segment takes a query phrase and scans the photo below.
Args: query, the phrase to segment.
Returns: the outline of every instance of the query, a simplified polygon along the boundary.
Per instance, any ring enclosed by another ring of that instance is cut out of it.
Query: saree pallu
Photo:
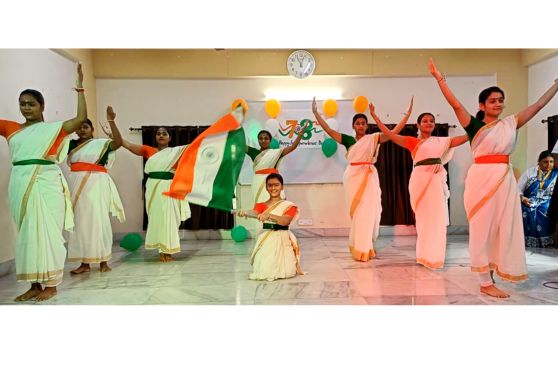
[[[378,236],[382,208],[381,203],[381,192],[377,170],[374,165],[376,161],[380,145],[379,141],[380,137],[379,133],[374,133],[363,137],[349,148],[346,157],[350,164],[346,168],[343,178],[346,202],[349,207],[351,223],[349,239],[349,249],[354,259],[360,261],[367,261],[375,256],[374,243]]]
[[[516,282],[528,279],[526,266],[525,247],[521,213],[520,200],[516,181],[510,164],[506,162],[484,162],[487,157],[504,158],[512,152],[516,142],[517,120],[515,116],[509,116],[503,119],[487,124],[477,132],[471,143],[473,155],[476,161],[469,169],[466,178],[464,194],[464,204],[470,226],[470,235],[469,248],[471,259],[471,270],[475,272],[487,272],[492,269],[504,280]]]
[[[68,154],[68,162],[72,171],[68,177],[71,194],[75,225],[74,232],[70,233],[68,240],[68,262],[98,263],[110,260],[112,250],[113,240],[110,213],[121,222],[125,222],[125,214],[117,188],[112,179],[106,170],[111,168],[115,158],[115,154],[112,150],[108,154],[108,161],[104,166],[98,165],[104,154],[109,150],[111,139],[91,139],[79,145]],[[84,165],[81,169],[88,169],[87,165],[91,165],[89,171],[85,170],[80,171],[76,170],[77,165]]]
[[[53,123],[37,123],[9,135],[8,140],[13,165],[8,188],[10,209],[18,230],[15,249],[16,277],[18,281],[37,282],[47,286],[58,286],[62,280],[66,250],[64,246],[63,229],[70,230],[73,226],[73,216],[67,183],[57,163],[64,160],[68,150],[68,136],[60,143],[55,155],[47,155],[62,131],[62,121]]]
[[[160,253],[171,254],[180,252],[180,246],[179,227],[181,222],[190,218],[191,212],[187,201],[174,198],[163,195],[170,187],[172,179],[155,178],[151,177],[146,182],[145,200],[148,217],[148,222],[145,245],[145,249],[158,249]],[[148,174],[158,172],[164,173],[175,172],[172,168],[184,152],[186,146],[176,146],[178,147],[166,148],[157,152],[147,160],[144,171]]]

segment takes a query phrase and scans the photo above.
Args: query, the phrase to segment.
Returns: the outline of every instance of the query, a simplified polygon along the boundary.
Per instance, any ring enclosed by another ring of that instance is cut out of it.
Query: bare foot
[[[109,267],[107,262],[105,261],[100,263],[100,271],[103,272],[110,272],[111,270],[111,268]]]
[[[480,290],[480,292],[493,297],[500,298],[509,298],[510,296],[509,294],[497,288],[493,285],[489,285],[491,286],[482,287],[481,285]]]
[[[173,262],[174,260],[174,259],[171,254],[165,254],[165,262]]]
[[[76,275],[81,274],[86,272],[90,272],[90,265],[88,264],[82,263],[79,268],[70,271],[70,273]]]
[[[40,284],[38,283],[33,283],[28,291],[21,295],[15,298],[15,301],[19,302],[23,301],[27,301],[33,298],[42,292],[43,290]]]
[[[166,258],[164,253],[160,253],[159,257],[159,261],[162,262],[166,262]]]
[[[57,290],[56,287],[45,287],[45,288],[41,293],[34,297],[34,300],[39,302],[48,300],[49,299],[53,297],[57,294]]]

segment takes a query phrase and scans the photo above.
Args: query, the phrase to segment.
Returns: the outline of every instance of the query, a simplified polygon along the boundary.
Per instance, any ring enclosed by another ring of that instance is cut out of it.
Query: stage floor
[[[100,273],[97,265],[93,265],[90,273],[72,276],[68,272],[80,264],[66,263],[64,277],[57,296],[41,305],[77,305],[81,304],[118,305],[132,304],[235,305],[469,305],[533,305],[558,304],[558,290],[545,287],[544,282],[558,282],[558,250],[526,251],[529,280],[516,285],[496,279],[499,286],[511,294],[511,298],[505,300],[495,299],[479,293],[477,276],[468,267],[467,235],[449,235],[445,268],[434,272],[415,263],[415,236],[383,236],[377,241],[377,257],[366,263],[353,261],[347,247],[347,238],[300,238],[302,267],[307,275],[271,282],[247,280],[250,270],[249,255],[255,240],[248,240],[242,243],[226,240],[182,241],[182,253],[175,255],[176,262],[159,264],[157,251],[146,251],[141,248],[138,252],[130,253],[115,245],[113,249],[112,272]],[[0,278],[0,304],[19,305],[13,299],[28,289],[28,284],[15,282],[15,273]],[[36,304],[31,301],[23,304]]]

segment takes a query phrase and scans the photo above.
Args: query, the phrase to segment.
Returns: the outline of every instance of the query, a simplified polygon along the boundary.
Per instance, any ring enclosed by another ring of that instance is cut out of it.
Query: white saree
[[[364,136],[349,148],[346,156],[349,163],[344,173],[343,179],[346,201],[350,209],[351,225],[349,239],[349,248],[355,260],[362,261],[367,261],[375,256],[374,243],[378,236],[382,207],[378,173],[374,165],[376,161],[380,145],[380,133],[375,133]]]
[[[521,281],[527,279],[524,236],[519,195],[511,164],[507,163],[495,163],[479,164],[475,163],[469,168],[465,184],[464,199],[465,208],[470,226],[470,237],[469,248],[471,259],[471,270],[475,272],[487,272],[492,269],[503,279],[513,282]],[[475,158],[491,155],[508,155],[512,152],[516,142],[517,120],[513,115],[483,126],[476,134],[471,144],[473,154]]]
[[[251,264],[253,267],[253,272],[249,275],[249,279],[254,280],[263,280],[272,281],[278,279],[294,277],[298,272],[301,273],[300,266],[300,259],[299,248],[297,240],[293,233],[289,230],[278,230],[264,229],[259,235],[256,242],[255,247],[251,255]],[[268,207],[266,211],[275,215],[283,215],[290,208],[297,205],[289,201],[283,200],[275,204]]]
[[[145,246],[146,249],[158,249],[160,253],[171,254],[180,252],[180,245],[179,228],[181,221],[187,220],[191,214],[188,202],[184,200],[177,199],[163,195],[163,192],[169,191],[172,179],[159,179],[149,178],[146,183],[145,199],[147,215],[149,220],[147,228]],[[170,172],[174,173],[173,165],[179,160],[187,146],[178,146],[174,147],[169,147],[157,152],[147,160],[144,170],[146,174],[153,172]]]
[[[447,226],[449,222],[448,207],[449,190],[447,184],[447,172],[442,165],[447,163],[453,155],[453,149],[450,149],[451,138],[445,137],[431,137],[419,142],[411,154],[414,164],[427,159],[440,159],[442,164],[420,165],[414,167],[409,180],[409,189],[411,206],[415,214],[417,235],[416,250],[416,261],[424,266],[434,269],[443,267],[445,259]]]
[[[58,286],[62,280],[66,253],[62,231],[73,228],[73,217],[66,180],[57,164],[65,158],[68,150],[68,137],[66,137],[58,147],[56,155],[47,155],[62,130],[63,121],[52,123],[37,123],[16,132],[7,138],[13,163],[34,159],[50,160],[54,164],[30,164],[13,166],[8,188],[9,201],[11,212],[19,232],[16,242],[15,260],[16,264],[16,277],[18,281],[37,282],[47,286]]]
[[[75,227],[74,232],[70,233],[68,241],[68,261],[75,261],[85,263],[96,263],[105,262],[111,259],[113,238],[109,213],[118,218],[120,222],[125,222],[125,213],[116,186],[108,173],[93,171],[72,171],[68,178],[74,215]],[[68,164],[79,163],[98,164],[110,145],[111,139],[91,139],[79,145],[68,154]],[[115,158],[115,153],[111,150],[108,155],[108,161],[103,167],[107,169],[111,168]]]

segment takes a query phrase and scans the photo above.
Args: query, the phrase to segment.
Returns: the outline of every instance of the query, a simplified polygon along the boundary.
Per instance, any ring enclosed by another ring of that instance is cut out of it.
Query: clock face
[[[287,62],[287,68],[290,75],[299,79],[303,79],[313,74],[315,67],[315,60],[313,56],[307,51],[303,50],[296,50],[288,57]]]

